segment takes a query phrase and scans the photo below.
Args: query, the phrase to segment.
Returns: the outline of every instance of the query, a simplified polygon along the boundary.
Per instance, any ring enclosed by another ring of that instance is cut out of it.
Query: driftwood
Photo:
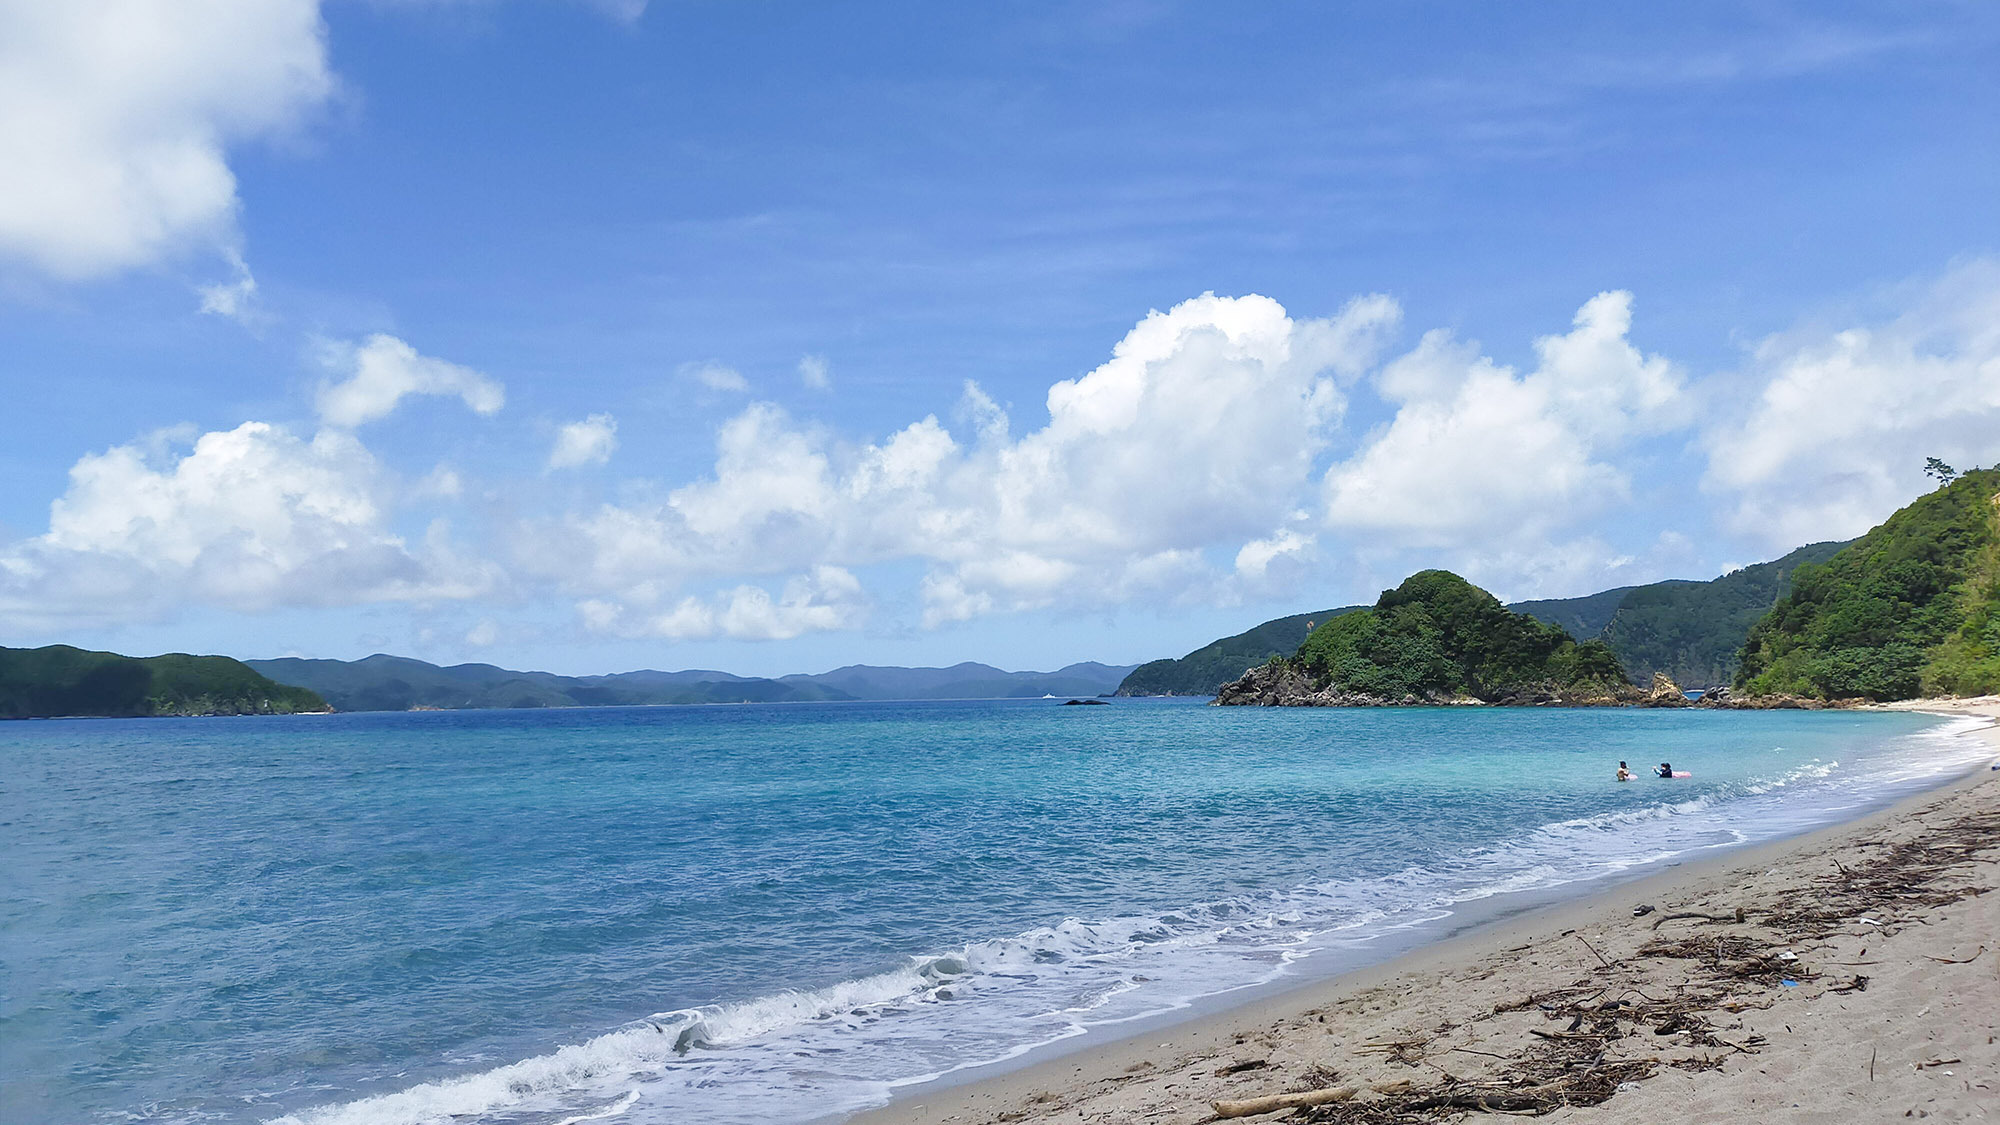
[[[1218,1100],[1211,1104],[1219,1118],[1234,1118],[1264,1114],[1285,1110],[1322,1105],[1352,1099],[1358,1091],[1353,1086],[1338,1086],[1329,1088],[1235,1100]]]
[[[1655,931],[1665,922],[1687,919],[1697,919],[1719,923],[1742,922],[1746,920],[1746,912],[1740,909],[1732,916],[1695,911],[1678,912],[1664,915],[1654,921],[1652,927]]]

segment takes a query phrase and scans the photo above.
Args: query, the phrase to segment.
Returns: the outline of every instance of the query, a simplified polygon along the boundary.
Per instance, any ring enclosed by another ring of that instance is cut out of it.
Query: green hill
[[[1647,587],[1625,586],[1575,598],[1534,600],[1511,603],[1507,607],[1516,612],[1528,614],[1544,622],[1561,628],[1575,638],[1597,638],[1602,636],[1626,598],[1633,592]]]
[[[1211,696],[1224,684],[1239,678],[1244,672],[1276,656],[1290,655],[1318,623],[1364,608],[1357,606],[1289,616],[1266,622],[1237,635],[1216,640],[1178,659],[1164,659],[1142,664],[1126,676],[1115,692],[1119,696]]]
[[[1826,562],[1847,544],[1841,542],[1824,542],[1801,547],[1776,560],[1744,567],[1707,582],[1670,580],[1634,588],[1625,596],[1600,634],[1636,682],[1646,683],[1658,671],[1684,686],[1705,688],[1731,683],[1737,670],[1739,653],[1753,626],[1790,588],[1792,574],[1800,565]]]
[[[1222,689],[1217,702],[1292,705],[1340,705],[1369,702],[1443,702],[1466,697],[1489,702],[1537,702],[1572,693],[1600,697],[1636,694],[1614,655],[1601,640],[1574,641],[1563,629],[1506,608],[1494,596],[1448,571],[1420,571],[1380,597],[1373,608],[1342,615],[1317,627],[1291,658],[1275,660]]]
[[[1825,699],[1895,700],[1927,695],[1971,695],[2000,691],[2000,497],[2000,469],[1974,470],[1903,508],[1822,564],[1800,567],[1787,594],[1751,629],[1734,687],[1744,694],[1783,693]]]
[[[1582,597],[1523,601],[1505,607],[1562,629],[1574,638],[1604,640],[1636,683],[1649,683],[1654,673],[1663,673],[1685,687],[1711,687],[1729,683],[1735,673],[1737,656],[1752,626],[1788,588],[1790,574],[1800,563],[1825,561],[1846,544],[1831,542],[1804,546],[1777,560],[1745,567],[1711,581],[1677,580],[1614,588]],[[1119,685],[1117,695],[1207,695],[1274,656],[1289,656],[1315,625],[1364,607],[1348,607],[1269,620],[1243,633],[1212,642],[1178,659],[1157,660],[1139,666]]]
[[[79,716],[125,717],[171,715],[281,714],[327,710],[326,701],[310,690],[277,684],[239,661],[227,657],[168,654],[143,659],[58,645],[34,649],[0,648],[0,718]]]

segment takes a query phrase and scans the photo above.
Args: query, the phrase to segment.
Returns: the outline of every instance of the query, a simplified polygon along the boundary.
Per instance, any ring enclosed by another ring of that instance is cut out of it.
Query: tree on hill
[[[1901,510],[1822,565],[1799,567],[1789,593],[1752,629],[1743,651],[1736,689],[1747,694],[1786,693],[1828,699],[1896,700],[1925,695],[1967,695],[2000,690],[2000,481],[2000,470],[1967,470]]]

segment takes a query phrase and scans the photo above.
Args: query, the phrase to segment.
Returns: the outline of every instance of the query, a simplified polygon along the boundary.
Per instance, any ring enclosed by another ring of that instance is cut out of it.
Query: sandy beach
[[[1898,1119],[1984,1120],[2000,1113],[2000,893],[2000,772],[1988,769],[1857,821],[1689,865],[1475,930],[1386,963],[1225,1012],[959,1085],[914,1089],[855,1125],[1106,1121],[1184,1125],[1226,1118],[1347,1123],[1423,1122],[1485,1112],[1592,1122],[1731,1121],[1850,1122]],[[2000,698],[1906,704],[1906,709],[2000,717]],[[2000,725],[1977,731],[2000,759]]]

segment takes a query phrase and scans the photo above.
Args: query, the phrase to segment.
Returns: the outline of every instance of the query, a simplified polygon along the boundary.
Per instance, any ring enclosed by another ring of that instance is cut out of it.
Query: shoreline
[[[1807,1073],[1826,1051],[1789,1028],[1813,1021],[1803,1009],[1777,1035],[1755,1017],[1824,1001],[1843,967],[1730,1001],[1687,984],[1702,973],[1656,953],[1659,931],[1775,950],[1772,967],[1812,964],[1829,942],[1953,937],[1967,965],[1917,964],[1913,950],[1900,950],[1901,996],[1854,987],[1830,994],[1843,1007],[1887,1007],[1906,1015],[1952,1009],[1967,1045],[1931,1058],[1962,1057],[1964,1062],[1912,1069],[1915,1059],[1822,1107],[1828,1120],[1851,1120],[1861,1106],[1900,1097],[1939,1098],[1934,1087],[1974,1073],[1992,1081],[1977,1089],[1967,1077],[1954,1101],[1894,1107],[1933,1114],[1959,1103],[2000,1116],[2000,1048],[1991,1044],[2000,1015],[2000,948],[1973,953],[2000,933],[2000,896],[1972,897],[1945,908],[1952,916],[1875,926],[1857,921],[1810,949],[1761,903],[1809,899],[1809,884],[1826,871],[1856,869],[1898,835],[1913,847],[1983,816],[1994,823],[1993,845],[2000,848],[2000,776],[1992,764],[1852,820],[1682,863],[1571,899],[1496,912],[1379,963],[1200,1012],[1163,1017],[1156,1026],[1066,1051],[1055,1049],[901,1088],[887,1105],[847,1117],[849,1125],[1103,1120],[1190,1123],[1217,1119],[1210,1102],[1327,1088],[1354,1096],[1305,1113],[1310,1121],[1385,1121],[1413,1095],[1373,1093],[1371,1086],[1464,1084],[1468,1073],[1542,1068],[1521,1082],[1551,1074],[1537,1049],[1591,1046],[1599,1052],[1595,1078],[1625,1082],[1586,1092],[1604,1103],[1584,1108],[1584,1087],[1525,1086],[1528,1095],[1559,1098],[1553,1116],[1593,1121],[1643,1120],[1685,1114],[1699,1091],[1722,1092],[1715,1114],[1757,1113],[1781,1096],[1771,1073]],[[1664,1064],[1656,1056],[1686,1035],[1646,1036],[1637,1024],[1600,1036],[1540,1028],[1545,1013],[1504,1009],[1554,989],[1576,990],[1624,976],[1653,999],[1676,987],[1689,998],[1747,1007],[1687,1010],[1678,1017],[1720,1046]],[[1966,734],[2000,753],[2000,697],[1915,701],[1872,708],[1987,719],[1990,725]],[[1477,1096],[1506,1102],[1505,1085],[1474,1085],[1430,1094],[1464,1104],[1417,1111],[1457,1115]],[[1481,1047],[1452,1046],[1445,1061],[1424,1050],[1448,1034],[1473,1035]],[[1976,879],[1984,886],[2000,881],[2000,852],[1985,852]],[[1621,1071],[1610,1039],[1629,1040],[1647,1052]],[[1692,910],[1728,920],[1663,923],[1667,916]],[[1505,1043],[1487,1041],[1505,1024],[1524,1024]],[[1945,975],[1969,977],[1975,984],[1948,993]],[[1878,1063],[1898,1044],[1871,1043]],[[1736,1031],[1709,1032],[1722,1019],[1738,1023]],[[1748,921],[1729,920],[1730,911],[1749,905]],[[1833,1022],[1859,1034],[1858,1018]],[[1808,1098],[1832,1097],[1817,1085]]]

